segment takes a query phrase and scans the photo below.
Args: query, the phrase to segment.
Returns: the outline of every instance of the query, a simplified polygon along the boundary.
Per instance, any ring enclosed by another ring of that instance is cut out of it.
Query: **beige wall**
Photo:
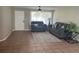
[[[12,27],[11,25],[13,31],[15,27],[13,26],[15,26],[14,21],[15,23],[14,19],[15,21],[15,15],[14,11],[15,11],[14,7],[11,7],[11,23]]]
[[[2,39],[2,7],[0,7],[0,39]]]
[[[1,8],[0,13],[1,11],[0,15],[2,16],[0,19],[1,25],[0,23],[0,28],[1,30],[0,31],[1,35],[0,40],[4,39],[7,35],[9,35],[12,29],[11,26],[11,8],[9,7],[0,7]]]
[[[77,24],[79,27],[79,22],[78,24],[79,20],[79,7],[60,7],[56,8],[54,15],[54,20],[62,22],[67,22],[65,23],[73,22]]]

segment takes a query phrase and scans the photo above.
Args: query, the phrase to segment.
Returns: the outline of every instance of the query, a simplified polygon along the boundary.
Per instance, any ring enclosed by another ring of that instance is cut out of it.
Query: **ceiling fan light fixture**
[[[39,11],[41,11],[42,10],[40,6],[37,7],[39,7],[38,10]]]

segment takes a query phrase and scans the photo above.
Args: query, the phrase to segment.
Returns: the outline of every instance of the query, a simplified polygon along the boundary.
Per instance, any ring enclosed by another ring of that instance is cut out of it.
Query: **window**
[[[44,11],[46,12],[42,11],[32,11],[31,14],[31,21],[43,21],[43,23],[48,25],[50,19],[52,19],[52,12],[48,12]]]

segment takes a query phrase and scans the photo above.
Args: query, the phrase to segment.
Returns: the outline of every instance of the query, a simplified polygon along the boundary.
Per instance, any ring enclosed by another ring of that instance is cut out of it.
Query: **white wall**
[[[7,7],[0,7],[1,8],[0,13],[1,11],[0,16],[1,14],[0,23],[1,21],[0,28],[1,30],[0,31],[1,37],[0,35],[0,40],[2,40],[10,34],[12,29],[11,26],[11,8],[6,6]]]

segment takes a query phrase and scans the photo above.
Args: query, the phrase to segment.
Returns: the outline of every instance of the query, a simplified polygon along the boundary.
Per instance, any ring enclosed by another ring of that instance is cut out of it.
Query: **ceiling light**
[[[42,10],[40,6],[38,6],[38,11],[41,11]]]

